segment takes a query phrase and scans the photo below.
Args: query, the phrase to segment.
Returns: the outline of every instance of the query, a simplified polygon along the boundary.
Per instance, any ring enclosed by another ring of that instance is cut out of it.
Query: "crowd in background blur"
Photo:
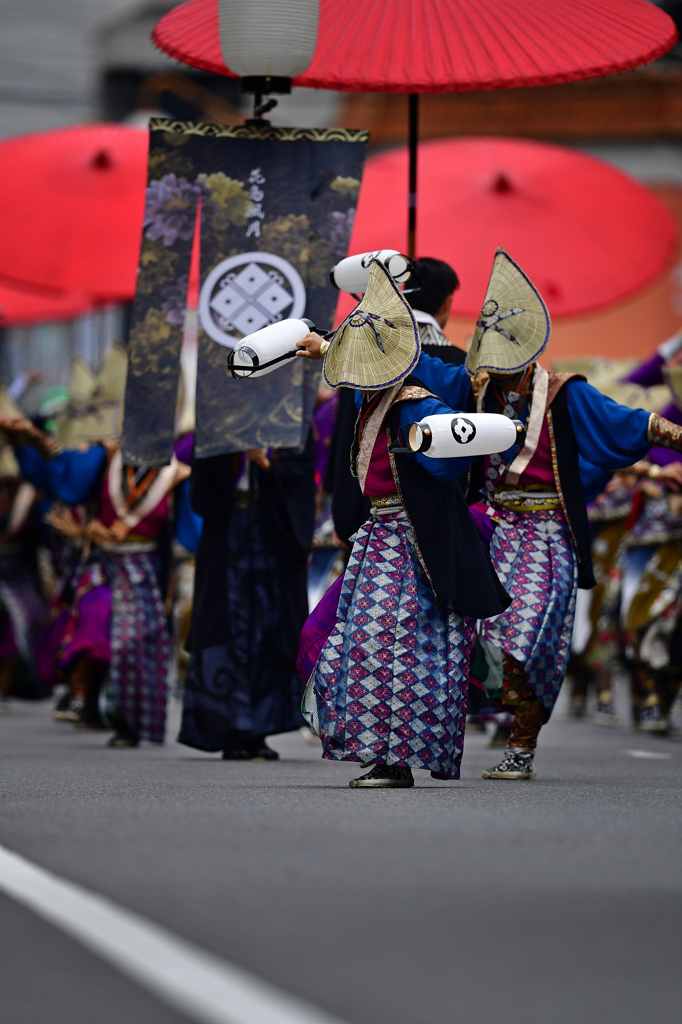
[[[169,693],[185,701],[179,741],[229,759],[275,759],[266,736],[299,728],[307,740],[319,742],[300,716],[303,682],[296,669],[297,641],[308,611],[345,568],[353,535],[367,515],[367,501],[349,470],[348,454],[356,413],[351,391],[321,388],[304,452],[245,452],[193,462],[193,414],[179,398],[174,456],[169,467],[127,466],[118,443],[127,361],[125,345],[115,342],[96,373],[80,358],[72,363],[70,386],[44,386],[42,369],[23,371],[2,390],[0,401],[0,710],[8,710],[13,699],[50,700],[53,718],[82,730],[109,731],[109,746],[136,747],[141,741],[164,742]],[[682,460],[671,450],[653,448],[647,459],[610,476],[584,466],[583,486],[588,500],[597,588],[580,592],[569,675],[571,680],[570,715],[604,726],[625,725],[660,736],[676,737],[673,711],[682,677]],[[637,366],[599,363],[582,369],[597,376],[602,390],[682,424],[682,333]],[[443,332],[458,276],[442,261],[422,259],[413,272],[411,297],[424,351],[459,364],[466,354],[448,342]],[[507,710],[474,685],[470,691],[467,727],[488,731],[492,747],[506,745],[513,725]],[[629,724],[617,715],[615,692],[627,684],[631,707]],[[201,559],[195,587],[195,555]]]

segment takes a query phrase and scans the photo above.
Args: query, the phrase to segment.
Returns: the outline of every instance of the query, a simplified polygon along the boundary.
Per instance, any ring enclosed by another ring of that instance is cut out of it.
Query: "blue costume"
[[[589,530],[581,481],[587,467],[598,480],[600,472],[629,466],[648,453],[650,413],[618,405],[580,378],[551,374],[547,376],[546,408],[535,411],[538,430],[545,433],[546,449],[541,442],[512,487],[508,482],[514,452],[476,461],[469,478],[469,502],[481,502],[496,526],[491,545],[492,562],[513,600],[509,610],[481,625],[483,643],[499,649],[507,656],[503,700],[508,706],[534,705],[539,723],[549,717],[564,679],[569,653],[577,586],[593,586]],[[474,400],[467,369],[449,365],[423,354],[414,373],[429,389],[454,408],[473,409]],[[494,388],[488,386],[480,404],[484,411],[510,414],[530,425],[533,388],[518,398],[516,407],[502,408]],[[535,479],[545,480],[544,489]]]

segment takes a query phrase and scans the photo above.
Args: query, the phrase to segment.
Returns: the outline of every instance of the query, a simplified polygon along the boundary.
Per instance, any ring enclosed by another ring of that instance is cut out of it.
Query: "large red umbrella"
[[[337,90],[410,94],[409,119],[408,252],[415,253],[417,188],[418,93],[475,91],[552,84],[628,70],[656,59],[672,48],[679,34],[669,15],[643,0],[446,0],[320,0],[318,39],[312,63],[304,73],[291,79],[293,85]],[[219,74],[233,76],[223,61],[219,39],[218,0],[192,0],[168,12],[156,26],[151,38],[161,50],[185,64]]]
[[[409,93],[471,91],[552,84],[630,69],[658,58],[673,46],[678,35],[671,17],[644,0],[446,0],[321,0],[317,46],[310,68],[291,80],[293,85],[337,90]],[[155,27],[151,38],[161,50],[185,64],[223,75],[232,75],[221,55],[218,27],[218,0],[190,0],[166,14]]]
[[[11,284],[37,287],[56,296],[76,292],[98,302],[130,301],[134,295],[145,201],[148,133],[122,125],[101,124],[76,127],[18,137],[0,143],[0,279]]]
[[[85,297],[75,295],[49,296],[36,292],[0,283],[0,327],[21,326],[75,318],[91,310],[92,302]]]
[[[632,295],[663,272],[677,248],[677,229],[669,212],[655,194],[606,162],[564,147],[515,139],[478,137],[424,142],[420,148],[421,208],[419,255],[444,259],[456,269],[462,286],[454,295],[452,313],[474,317],[481,308],[496,247],[502,246],[518,261],[542,293],[554,318],[574,316],[607,307]],[[353,253],[389,247],[404,251],[407,233],[401,207],[408,157],[406,146],[371,158],[366,163],[349,252]]]

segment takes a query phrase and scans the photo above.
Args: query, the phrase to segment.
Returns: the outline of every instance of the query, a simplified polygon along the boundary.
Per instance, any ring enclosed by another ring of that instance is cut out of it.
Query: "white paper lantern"
[[[305,71],[311,63],[316,45],[318,28],[319,0],[219,0],[219,26],[221,49],[226,66],[240,77],[270,77],[291,78]]]
[[[247,336],[237,343],[234,349],[228,356],[228,367],[233,377],[260,377],[271,372],[297,356],[297,343],[303,340],[314,327],[310,320],[292,318],[277,322]]]
[[[488,413],[470,413],[453,415],[449,414],[434,414],[417,423],[412,424],[408,431],[408,446],[414,452],[420,452],[434,458],[468,457],[505,452],[510,448],[525,443],[525,429],[520,421],[510,419],[503,415]]]

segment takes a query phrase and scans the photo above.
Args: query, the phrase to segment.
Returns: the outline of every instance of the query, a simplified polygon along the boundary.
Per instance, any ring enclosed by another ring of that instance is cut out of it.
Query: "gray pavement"
[[[461,783],[444,784],[418,773],[415,790],[374,792],[347,788],[355,768],[319,760],[319,752],[294,733],[274,740],[283,758],[279,763],[229,763],[170,743],[162,749],[106,750],[102,734],[84,734],[50,721],[47,706],[16,705],[0,722],[0,844],[114,901],[354,1024],[408,1024],[441,1021],[451,1024],[612,1024],[672,1024],[680,1019],[681,832],[682,744],[567,720],[561,707],[543,734],[536,781],[519,783],[484,782],[479,775],[495,758],[483,734],[467,738]],[[0,987],[3,1024],[169,1024],[186,1020],[29,911],[0,896]]]

